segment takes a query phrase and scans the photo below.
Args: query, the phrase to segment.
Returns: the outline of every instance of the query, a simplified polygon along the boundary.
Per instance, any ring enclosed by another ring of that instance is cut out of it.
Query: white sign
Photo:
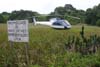
[[[7,22],[8,28],[8,40],[14,42],[29,42],[29,38],[28,27],[28,20],[12,20],[14,21],[9,21]]]

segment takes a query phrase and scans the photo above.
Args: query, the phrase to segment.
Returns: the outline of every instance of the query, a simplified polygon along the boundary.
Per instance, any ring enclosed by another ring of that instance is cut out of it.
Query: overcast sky
[[[99,4],[100,2],[100,0],[0,0],[0,13],[6,11],[6,12],[10,12],[14,10],[22,10],[20,9],[26,10],[30,10],[38,12],[42,14],[46,14],[51,12],[54,11],[55,8],[59,6],[64,6],[66,4],[72,4],[74,8],[75,7],[77,9],[81,9],[86,10],[88,8],[92,8],[94,6]]]

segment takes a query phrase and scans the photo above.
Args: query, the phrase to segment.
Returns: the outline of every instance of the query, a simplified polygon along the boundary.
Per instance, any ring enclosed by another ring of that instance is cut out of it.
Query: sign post
[[[17,42],[29,42],[29,38],[28,27],[28,20],[15,20],[13,21],[9,21],[7,22],[8,26],[8,41]]]
[[[29,38],[28,25],[28,20],[14,20],[12,21],[7,21],[8,31],[8,41],[12,42],[10,43],[15,42],[25,42],[25,47],[26,59],[27,63],[26,61],[27,67],[29,67],[29,59],[28,46]],[[12,45],[12,44],[11,43],[11,45]]]

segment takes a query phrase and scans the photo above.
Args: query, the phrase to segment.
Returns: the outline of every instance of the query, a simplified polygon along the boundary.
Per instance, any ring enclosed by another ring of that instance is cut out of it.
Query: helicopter
[[[71,26],[70,22],[66,21],[68,20],[62,19],[57,17],[49,19],[49,21],[36,21],[36,17],[34,15],[32,18],[33,25],[38,25],[38,24],[42,25],[46,25],[56,29],[68,29],[72,28],[72,24]],[[81,19],[80,18],[71,16],[67,16],[70,17],[77,19]]]

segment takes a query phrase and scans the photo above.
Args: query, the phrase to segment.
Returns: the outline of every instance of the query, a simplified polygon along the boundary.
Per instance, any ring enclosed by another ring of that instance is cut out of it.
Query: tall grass
[[[29,33],[30,41],[28,45],[28,52],[30,67],[99,67],[100,65],[100,46],[97,45],[100,45],[100,29],[99,27],[89,26],[85,26],[84,31],[84,36],[86,40],[86,43],[82,38],[80,34],[81,30],[81,26],[72,26],[72,28],[67,30],[59,30],[53,29],[49,27],[45,26],[44,26],[37,25],[39,26],[33,26],[31,23],[29,26]],[[7,40],[7,28],[6,24],[0,24],[0,67],[26,67],[27,65],[26,55],[25,48],[25,43],[9,43]],[[92,51],[92,46],[94,46],[95,44],[97,48],[98,47],[94,53]],[[89,53],[89,50],[86,51],[87,48],[91,49],[91,52],[93,53]],[[87,44],[91,45],[88,47],[85,45]],[[75,47],[76,45],[77,47],[77,48]]]

